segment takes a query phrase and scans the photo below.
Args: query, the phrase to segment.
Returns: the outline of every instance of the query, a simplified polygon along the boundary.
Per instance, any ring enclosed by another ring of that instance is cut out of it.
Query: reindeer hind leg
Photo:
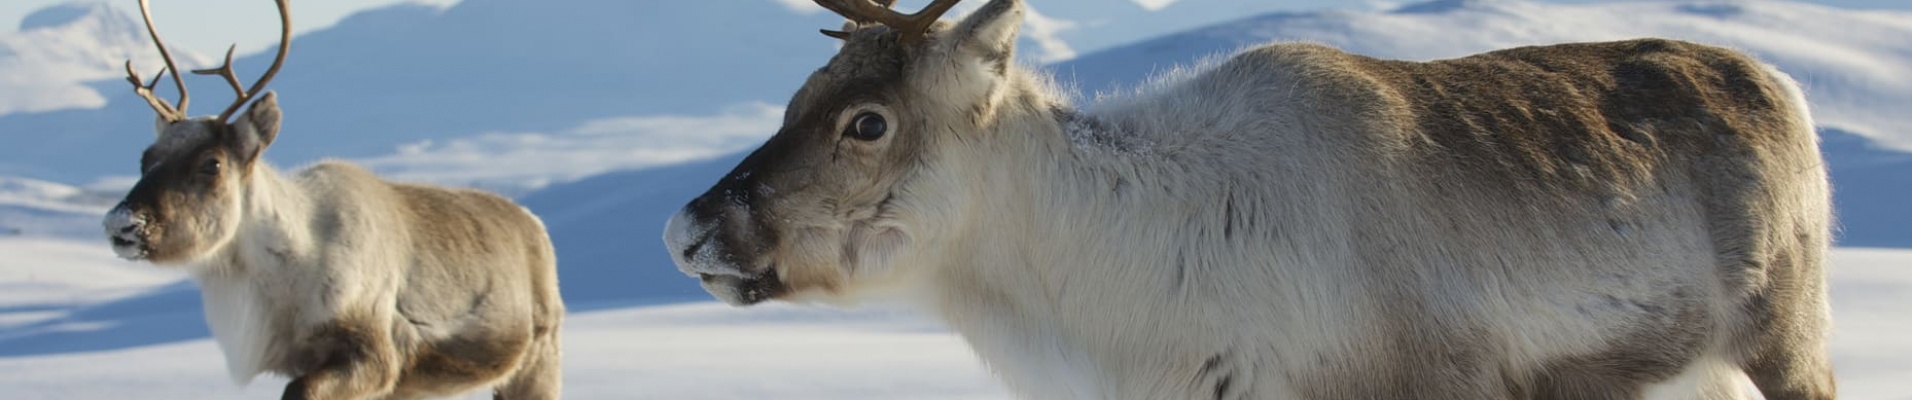
[[[557,326],[541,328],[515,373],[495,389],[494,400],[554,400],[561,398],[561,347]]]

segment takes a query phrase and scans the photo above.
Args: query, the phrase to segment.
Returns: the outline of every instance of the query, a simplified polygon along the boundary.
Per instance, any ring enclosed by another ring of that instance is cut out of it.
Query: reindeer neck
[[[1057,299],[1034,295],[1045,292],[1039,287],[1014,288],[1042,282],[1070,282],[1076,285],[1105,284],[1139,290],[1176,290],[1175,282],[1207,279],[1200,270],[1181,268],[1184,255],[1225,253],[1226,248],[1252,242],[1274,247],[1288,240],[1277,228],[1296,217],[1256,206],[1306,201],[1308,177],[1284,171],[1292,161],[1272,161],[1298,149],[1241,140],[1238,127],[1182,124],[1173,117],[1112,115],[1053,105],[1007,119],[994,135],[1007,139],[981,150],[980,173],[970,174],[986,195],[972,215],[987,215],[965,234],[976,242],[955,252],[973,254],[948,270],[980,283],[971,287],[1002,293],[966,293],[965,298],[982,295],[1022,299],[1004,304],[1040,305]]]
[[[275,168],[261,162],[247,179],[241,225],[227,252],[233,268],[249,268],[261,263],[285,263],[309,254],[314,242],[309,224],[314,208],[309,194],[295,182],[288,180]]]

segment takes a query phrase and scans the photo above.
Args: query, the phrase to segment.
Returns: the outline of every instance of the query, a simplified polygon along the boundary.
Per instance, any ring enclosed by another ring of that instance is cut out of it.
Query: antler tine
[[[229,47],[224,60],[224,64],[217,68],[207,69],[201,69],[190,71],[194,74],[203,75],[219,75],[228,83],[235,92],[236,97],[243,99],[247,97],[245,89],[239,81],[236,72],[233,67],[234,53],[236,49],[236,44]]]
[[[264,74],[248,89],[241,91],[241,87],[231,67],[233,53],[229,50],[225,66],[219,69],[205,70],[211,73],[218,73],[224,75],[236,92],[240,92],[234,102],[219,115],[218,121],[226,121],[248,101],[258,95],[275,76],[283,66],[289,52],[292,30],[292,24],[287,0],[276,0],[282,24],[280,44],[274,62]]]
[[[180,112],[155,95],[153,90],[168,71],[163,69],[153,77],[150,83],[145,83],[141,78],[130,60],[125,63],[125,69],[127,73],[127,81],[133,85],[135,93],[144,99],[160,116],[169,120],[178,120],[183,118]]]
[[[890,9],[895,0],[844,0],[813,0],[819,5],[851,20],[863,23],[875,22],[888,26],[899,33],[899,42],[905,44],[915,43],[923,39],[929,29],[937,20],[960,0],[936,0],[918,12],[911,14],[904,14]]]
[[[127,61],[126,66],[129,81],[136,87],[136,93],[145,98],[161,117],[176,121],[186,118],[189,101],[189,94],[166,45],[158,34],[151,14],[148,0],[140,0],[139,4],[143,19],[149,35],[162,57],[165,66],[150,84],[142,85],[138,74],[132,65],[132,60]],[[176,107],[155,96],[152,91],[157,84],[159,78],[171,71],[179,97]]]

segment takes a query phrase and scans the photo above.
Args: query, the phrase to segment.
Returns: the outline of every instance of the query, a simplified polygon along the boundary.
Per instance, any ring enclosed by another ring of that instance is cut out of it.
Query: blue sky
[[[169,40],[210,55],[232,42],[239,41],[242,52],[270,46],[276,40],[277,28],[270,0],[152,0],[155,17]],[[460,0],[292,0],[297,29],[302,32],[326,27],[352,12],[372,7],[401,3],[453,4]],[[1273,7],[1297,10],[1343,7],[1370,8],[1417,2],[1413,0],[1278,0]],[[76,0],[0,0],[0,21],[8,32],[28,13],[47,6]],[[1912,10],[1912,0],[1803,0],[1810,2],[1843,7]],[[717,0],[736,1],[739,5],[796,1],[803,0]],[[129,10],[136,9],[137,0],[106,0]],[[1614,1],[1610,0],[1543,0],[1557,2],[1580,3]],[[1179,0],[1131,0],[1141,4],[1160,4]],[[926,0],[908,0],[904,3],[926,3]],[[1039,8],[1043,0],[1028,0]],[[1105,0],[1119,5],[1123,0]],[[639,1],[677,1],[673,0],[634,0]]]

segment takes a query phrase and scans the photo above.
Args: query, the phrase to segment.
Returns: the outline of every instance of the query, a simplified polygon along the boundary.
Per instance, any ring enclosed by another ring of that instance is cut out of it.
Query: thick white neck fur
[[[195,273],[200,288],[206,321],[225,358],[230,376],[236,384],[244,385],[265,369],[270,342],[277,336],[269,321],[273,308],[260,279],[272,280],[271,273],[310,254],[313,243],[311,230],[306,227],[312,205],[302,189],[284,179],[270,166],[260,164],[251,172],[243,201],[243,219],[236,235]]]
[[[287,257],[298,257],[309,253],[314,241],[312,232],[307,225],[311,219],[312,201],[302,188],[290,181],[285,180],[276,169],[262,162],[255,166],[246,182],[241,206],[242,220],[234,236],[223,246],[200,272],[204,274],[221,274],[244,273],[243,269],[266,267],[259,264],[276,264],[285,262]]]

